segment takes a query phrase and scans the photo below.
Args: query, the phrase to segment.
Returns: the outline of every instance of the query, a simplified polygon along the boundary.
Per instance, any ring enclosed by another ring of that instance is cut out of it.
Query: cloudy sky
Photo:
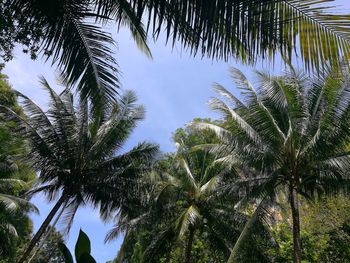
[[[230,80],[228,72],[230,67],[238,67],[252,79],[254,70],[258,69],[273,72],[279,72],[284,68],[280,62],[272,66],[267,63],[260,63],[254,68],[243,66],[233,60],[228,62],[216,61],[198,57],[194,58],[177,46],[173,50],[161,39],[155,43],[150,43],[153,59],[149,59],[141,53],[133,42],[128,31],[122,30],[114,36],[118,43],[118,48],[115,49],[115,54],[122,72],[121,79],[123,89],[133,89],[139,97],[139,103],[143,104],[147,111],[146,118],[137,128],[125,146],[126,150],[144,140],[158,143],[164,152],[174,151],[174,145],[171,139],[172,133],[176,129],[183,126],[196,117],[215,117],[206,104],[210,97],[215,95],[211,89],[212,83],[217,82],[234,92],[234,87]],[[18,49],[16,53],[16,58],[7,64],[4,71],[9,77],[9,81],[14,88],[24,93],[43,107],[47,107],[47,94],[39,87],[38,78],[42,74],[52,86],[56,86],[54,68],[40,60],[32,61]],[[69,247],[73,249],[80,227],[88,234],[92,241],[92,253],[99,263],[114,258],[120,246],[121,238],[108,244],[103,244],[105,235],[112,225],[102,223],[99,218],[98,213],[88,208],[82,208],[77,213],[72,230],[66,240]],[[47,203],[42,196],[36,196],[33,200],[40,210],[40,216],[32,215],[36,230],[54,203]],[[338,0],[337,4],[341,4],[346,13],[350,7],[348,0]]]

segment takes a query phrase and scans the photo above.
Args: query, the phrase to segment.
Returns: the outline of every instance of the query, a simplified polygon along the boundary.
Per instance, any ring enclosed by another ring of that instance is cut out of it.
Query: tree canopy
[[[168,42],[174,44],[178,42],[192,53],[219,59],[237,58],[244,62],[253,63],[259,58],[274,59],[279,52],[289,64],[296,53],[300,57],[308,70],[322,70],[327,63],[334,67],[338,67],[349,57],[349,16],[340,12],[336,13],[327,8],[333,0],[277,0],[218,0],[214,1],[198,0],[193,1],[181,0],[90,0],[55,0],[45,1],[3,0],[0,5],[1,25],[0,51],[5,59],[11,58],[11,52],[16,43],[24,45],[26,52],[30,52],[33,57],[39,55],[46,59],[50,59],[55,66],[64,73],[67,84],[76,88],[84,98],[89,98],[96,103],[101,100],[106,102],[115,99],[119,86],[119,70],[115,57],[113,46],[115,41],[106,29],[106,24],[113,22],[116,29],[126,25],[139,47],[150,56],[150,51],[147,46],[147,34],[157,39],[159,35],[164,33]]]

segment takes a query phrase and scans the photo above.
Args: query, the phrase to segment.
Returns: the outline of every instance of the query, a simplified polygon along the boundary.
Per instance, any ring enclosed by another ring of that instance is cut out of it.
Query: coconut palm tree
[[[25,95],[18,93],[26,116],[22,117],[6,107],[0,106],[1,111],[6,119],[14,121],[21,127],[20,131],[31,144],[30,152],[28,158],[34,168],[38,171],[40,185],[31,191],[31,195],[42,191],[50,201],[59,196],[58,200],[29,244],[24,254],[18,262],[24,262],[33,248],[45,231],[59,209],[66,209],[65,217],[68,231],[73,219],[78,207],[87,204],[102,208],[111,205],[117,207],[123,199],[122,193],[128,189],[132,189],[133,182],[144,167],[147,161],[151,160],[157,151],[157,146],[147,143],[140,143],[129,151],[122,151],[123,146],[138,122],[143,119],[144,113],[143,107],[135,105],[136,97],[132,92],[126,92],[119,104],[114,104],[112,109],[92,113],[91,108],[87,102],[82,100],[75,104],[71,93],[66,89],[59,95],[52,89],[44,79],[40,81],[50,96],[50,102],[49,109],[45,112]],[[113,192],[114,200],[110,198]]]
[[[174,195],[170,195],[171,200],[164,198],[158,202],[163,202],[168,205],[169,203],[175,205],[176,202],[183,202],[182,206],[177,212],[170,225],[173,229],[175,236],[181,240],[185,240],[185,245],[184,262],[188,263],[191,262],[191,252],[195,234],[200,225],[204,226],[205,230],[214,235],[218,238],[219,234],[216,231],[219,225],[228,227],[228,216],[224,226],[223,221],[222,208],[225,206],[219,201],[218,194],[220,183],[229,172],[227,169],[219,169],[213,165],[206,165],[201,174],[194,174],[185,158],[178,157],[176,161],[179,166],[177,171],[172,174],[163,174],[162,179],[157,184],[159,193],[158,194],[158,199],[163,195],[167,195],[171,190],[180,197],[174,200]],[[221,244],[226,242],[221,240]]]
[[[18,228],[18,226],[23,226],[23,220],[27,219],[26,213],[30,211],[37,212],[36,207],[22,196],[32,185],[35,175],[33,171],[26,165],[22,162],[18,162],[18,156],[23,156],[27,153],[26,148],[27,146],[25,141],[22,137],[14,135],[13,131],[17,126],[12,122],[7,122],[0,116],[0,202],[0,234],[1,238],[0,243],[0,253],[2,258],[8,257],[10,259],[14,250],[13,241],[19,242],[23,242],[26,234],[23,227]],[[5,105],[17,113],[21,115],[21,109],[17,103],[17,98],[7,81],[6,76],[0,73],[0,104]]]
[[[300,263],[302,259],[302,249],[300,237],[299,202],[299,194],[310,199],[319,195],[335,193],[342,187],[348,186],[350,163],[348,144],[350,137],[349,121],[350,109],[350,84],[348,76],[331,73],[311,79],[304,74],[291,69],[286,75],[279,77],[274,77],[258,72],[259,82],[257,91],[245,76],[238,69],[231,69],[231,75],[238,88],[242,90],[242,101],[219,84],[215,86],[216,91],[226,99],[213,98],[209,103],[212,108],[221,112],[226,124],[221,126],[205,123],[194,124],[197,128],[214,130],[220,139],[220,143],[212,146],[211,150],[220,156],[222,161],[234,166],[242,173],[242,183],[248,184],[251,190],[252,197],[272,196],[281,191],[288,193],[290,206],[292,214],[294,257],[294,263]]]
[[[260,220],[268,218],[262,213],[251,221],[245,202],[243,205],[242,198],[246,194],[241,191],[232,191],[232,187],[237,179],[235,169],[215,160],[215,156],[204,149],[213,142],[218,142],[214,132],[193,130],[189,125],[186,129],[177,129],[173,136],[178,148],[175,154],[168,154],[154,164],[151,172],[146,174],[139,180],[138,195],[133,195],[118,212],[116,226],[106,235],[106,241],[110,241],[116,238],[123,232],[124,240],[114,262],[126,262],[130,260],[142,260],[146,262],[153,262],[165,257],[169,259],[174,251],[174,247],[183,249],[184,261],[191,262],[193,243],[198,239],[204,242],[213,257],[220,258],[218,262],[222,262],[222,258],[228,257],[232,246],[240,252],[239,257],[254,262],[270,262],[262,250],[262,244],[271,246],[271,237]],[[246,222],[254,235],[245,235]],[[178,251],[175,258],[180,261]],[[204,119],[194,119],[198,121]]]
[[[146,34],[142,21],[146,24],[149,32],[156,38],[164,31],[167,41],[174,43],[178,41],[194,55],[199,53],[214,58],[226,59],[236,57],[248,62],[254,62],[258,56],[274,58],[277,52],[282,52],[282,57],[289,61],[293,58],[293,50],[298,50],[307,69],[319,69],[327,60],[336,67],[343,58],[348,59],[350,46],[349,37],[349,15],[326,12],[326,6],[333,0],[247,0],[219,0],[215,1],[197,0],[189,2],[184,0],[73,0],[28,1],[22,0],[5,0],[0,6],[0,10],[7,19],[2,23],[3,41],[0,37],[0,51],[13,48],[14,44],[10,40],[28,45],[46,59],[51,58],[60,70],[66,73],[67,84],[76,86],[83,96],[98,100],[104,97],[112,99],[118,84],[118,68],[112,50],[114,41],[104,27],[107,23],[114,22],[117,28],[126,24],[136,41],[143,50],[150,54],[146,44]]]
[[[149,245],[146,249],[144,255],[144,260],[150,263],[159,252],[164,253],[167,244],[175,244],[180,240],[184,245],[184,255],[183,262],[187,263],[192,262],[191,258],[193,244],[195,241],[196,231],[198,236],[206,235],[205,239],[212,251],[218,250],[224,255],[229,254],[229,248],[234,241],[238,238],[240,231],[246,220],[247,216],[240,212],[235,210],[233,204],[234,197],[228,203],[222,194],[224,183],[234,178],[235,172],[231,169],[216,162],[214,156],[199,149],[190,148],[184,141],[177,141],[178,149],[175,155],[167,161],[170,166],[166,169],[162,168],[154,170],[153,173],[149,179],[154,182],[151,195],[155,198],[153,201],[153,207],[148,207],[147,213],[143,214],[144,219],[139,217],[138,220],[151,222],[155,233]],[[141,222],[129,220],[129,226],[136,227],[134,225]],[[204,138],[192,138],[188,139],[199,140]]]
[[[2,157],[0,161],[0,232],[2,236],[2,243],[0,247],[0,255],[3,251],[3,246],[9,243],[9,239],[12,237],[17,237],[18,235],[16,227],[13,223],[14,218],[18,217],[18,212],[20,208],[24,208],[30,211],[34,212],[38,212],[37,208],[27,200],[19,196],[19,193],[26,191],[29,187],[29,184],[18,178],[14,176],[18,170],[18,168],[16,164],[7,158]]]

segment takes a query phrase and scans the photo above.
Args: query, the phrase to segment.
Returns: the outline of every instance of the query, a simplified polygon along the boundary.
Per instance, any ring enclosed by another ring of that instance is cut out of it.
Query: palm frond
[[[18,237],[18,233],[14,225],[13,225],[9,223],[4,223],[0,222],[0,229],[4,230],[5,231],[9,234],[13,236]]]
[[[349,37],[350,30],[349,15],[345,14],[341,14],[341,10],[336,14],[328,13],[325,11],[331,11],[330,6],[326,5],[333,1],[321,0],[309,0],[305,1],[293,0],[283,0],[277,7],[276,13],[280,13],[283,18],[291,20],[283,30],[284,37],[291,38],[298,36],[300,53],[307,70],[313,69],[320,70],[325,70],[326,65],[325,61],[329,61],[333,67],[341,68],[343,60],[349,60],[350,36]]]
[[[249,122],[246,121],[244,117],[239,114],[236,110],[230,107],[225,103],[223,101],[216,98],[212,98],[209,103],[211,108],[215,110],[221,110],[225,112],[229,113],[229,117],[236,123],[241,130],[242,132],[246,133],[253,142],[258,146],[263,144],[262,139],[259,133],[255,130],[253,126],[251,126]]]
[[[203,185],[200,188],[201,194],[205,196],[207,196],[218,191],[218,189],[217,188],[220,182],[221,178],[218,176],[214,176],[212,177],[211,177],[209,181],[208,181]]]
[[[264,207],[264,198],[258,205],[255,210],[254,212],[246,223],[238,238],[233,247],[227,263],[231,263],[235,261],[240,251],[241,246],[248,236],[252,234],[252,229],[257,220],[265,220],[265,219],[267,215],[267,211]]]
[[[152,241],[147,247],[144,253],[144,258],[146,262],[152,262],[153,257],[155,256],[157,252],[161,251],[166,245],[166,243],[174,239],[175,237],[174,232],[173,225],[170,224],[170,225],[166,227],[167,228],[157,233],[155,237]]]
[[[190,3],[184,1],[150,0],[146,1],[132,0],[130,2],[139,17],[146,17],[151,32],[157,37],[164,29],[167,40],[174,42],[178,40],[194,54],[199,53],[210,57],[227,59],[232,56],[237,57],[247,62],[255,61],[258,56],[274,59],[278,51],[287,61],[291,61],[295,53],[301,56],[307,69],[319,69],[323,67],[325,61],[329,61],[332,65],[337,66],[343,57],[348,58],[349,44],[349,20],[347,15],[332,13],[329,4],[333,0],[282,0],[278,1],[270,0],[251,1],[235,0],[220,0],[212,2],[197,0]],[[299,51],[295,48],[297,40],[299,40]]]
[[[215,91],[220,95],[227,98],[237,105],[237,107],[245,107],[245,106],[241,100],[240,100],[230,92],[224,87],[222,85],[218,84],[214,84],[213,87],[214,91]]]
[[[44,154],[48,157],[52,158],[54,160],[56,159],[55,152],[51,145],[39,134],[35,127],[32,126],[31,123],[10,109],[1,105],[0,106],[0,112],[3,113],[7,120],[11,121],[15,121],[19,126],[19,127],[23,127],[26,137],[30,137],[31,143],[36,145],[35,146],[35,150]]]
[[[144,117],[145,112],[143,106],[136,106],[135,103],[137,99],[135,93],[131,91],[126,91],[121,98],[118,104],[113,104],[112,107],[113,109],[107,120],[102,123],[98,128],[94,137],[94,141],[92,145],[89,150],[89,154],[92,156],[100,155],[103,153],[109,153],[111,148],[114,151],[118,150],[128,137],[136,126],[137,122],[141,121]]]
[[[81,94],[83,98],[89,98],[96,103],[101,103],[115,100],[116,90],[119,86],[118,75],[118,67],[113,55],[112,47],[114,42],[110,35],[104,31],[100,26],[93,24],[92,17],[96,17],[93,13],[92,7],[88,1],[53,1],[49,3],[44,3],[40,1],[34,1],[28,2],[19,0],[13,2],[13,9],[17,12],[21,12],[25,11],[32,20],[30,21],[35,21],[33,26],[40,26],[44,36],[41,45],[41,53],[47,59],[51,58],[53,62],[65,75],[65,81],[71,87],[75,87]]]
[[[180,166],[184,169],[186,177],[189,182],[194,189],[197,189],[198,187],[195,179],[193,175],[187,162],[184,158],[180,158],[179,162],[178,160]]]
[[[201,218],[201,215],[196,206],[192,205],[191,205],[183,212],[177,220],[176,225],[176,229],[178,229],[177,234],[178,232],[178,238],[182,239],[184,237],[188,230],[190,226],[195,224],[195,222]]]
[[[147,44],[147,33],[144,28],[143,24],[140,17],[135,13],[131,4],[127,0],[109,1],[101,0],[96,2],[96,10],[97,15],[96,19],[97,21],[102,20],[103,22],[106,20],[108,21],[114,19],[117,23],[118,29],[122,26],[126,26],[130,31],[132,36],[136,43],[138,47],[147,57],[152,58],[151,52]]]
[[[203,130],[210,130],[214,132],[218,138],[224,141],[229,142],[233,140],[234,138],[233,136],[232,138],[232,133],[228,130],[218,125],[212,124],[213,123],[199,122],[193,122],[189,125],[192,127],[196,129]]]
[[[18,209],[22,206],[25,206],[29,208],[30,210],[31,211],[35,213],[39,213],[39,212],[38,208],[27,200],[22,198],[11,195],[0,193],[0,203],[2,203],[6,208],[7,209],[11,211],[14,211]]]
[[[102,162],[96,169],[105,170],[105,171],[112,170],[116,169],[118,167],[125,166],[126,167],[130,165],[141,165],[141,162],[145,164],[154,159],[155,155],[159,152],[159,148],[157,145],[149,143],[143,142],[145,143],[140,143],[129,151],[125,153],[108,159]]]

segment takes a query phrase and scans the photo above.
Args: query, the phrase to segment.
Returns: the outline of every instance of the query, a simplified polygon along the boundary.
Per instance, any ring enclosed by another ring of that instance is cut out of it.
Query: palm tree
[[[122,262],[123,254],[129,251],[123,251],[130,239],[134,238],[136,233],[141,233],[149,228],[153,234],[150,244],[145,249],[143,260],[150,262],[155,259],[156,255],[164,253],[161,249],[165,243],[174,242],[178,239],[185,243],[185,249],[184,262],[190,262],[192,246],[196,231],[206,231],[218,242],[213,242],[214,247],[219,247],[227,253],[229,247],[225,243],[224,238],[219,238],[220,233],[226,233],[223,229],[227,228],[232,217],[220,209],[224,206],[220,200],[218,193],[224,179],[229,176],[229,170],[213,163],[214,157],[199,150],[189,153],[190,140],[199,140],[203,139],[197,134],[194,139],[188,139],[186,143],[182,140],[176,156],[171,156],[156,163],[152,172],[144,175],[141,182],[142,190],[136,200],[131,200],[132,208],[125,207],[118,211],[118,223],[107,235],[106,240],[109,241],[117,237],[121,232],[125,232],[125,239],[118,260]],[[177,133],[181,138],[181,128]],[[190,171],[189,163],[193,166]]]
[[[18,235],[16,227],[13,223],[15,217],[18,217],[18,212],[21,208],[25,208],[30,211],[34,212],[38,212],[37,208],[27,200],[19,196],[19,193],[26,191],[29,187],[29,184],[18,178],[14,176],[18,169],[17,165],[8,158],[1,158],[0,163],[0,232],[3,237],[2,240],[4,242],[0,247],[0,254],[2,254],[3,246],[7,243],[5,239],[10,239],[11,236],[17,237]]]
[[[349,58],[349,16],[327,12],[326,4],[333,0],[277,0],[221,0],[213,1],[197,0],[189,2],[182,0],[93,0],[56,0],[44,1],[6,0],[0,7],[4,17],[8,17],[8,23],[3,23],[4,27],[8,24],[8,28],[2,28],[6,41],[0,41],[0,49],[13,49],[13,44],[9,43],[9,39],[31,46],[46,59],[51,58],[61,71],[65,72],[67,83],[71,86],[76,86],[85,98],[89,97],[95,101],[104,98],[112,99],[118,87],[118,68],[112,50],[114,41],[103,27],[110,22],[115,22],[117,28],[124,24],[128,27],[140,47],[150,55],[146,42],[146,32],[141,21],[145,21],[148,31],[156,38],[164,31],[167,41],[174,43],[178,41],[193,54],[200,53],[209,57],[226,59],[235,57],[247,62],[254,62],[257,57],[269,57],[274,59],[277,52],[281,52],[283,58],[290,62],[293,56],[293,51],[298,49],[306,68],[319,70],[327,60],[334,66],[339,66],[341,60]]]
[[[172,191],[179,195],[179,199],[174,199],[174,195],[170,195],[171,200],[159,200],[158,202],[172,203],[181,202],[183,203],[182,207],[178,210],[170,225],[173,229],[175,236],[181,240],[186,240],[185,244],[184,262],[187,263],[191,262],[191,255],[192,245],[194,241],[195,232],[198,231],[199,225],[204,225],[206,230],[218,238],[218,233],[215,231],[218,225],[227,227],[228,223],[228,217],[224,226],[223,221],[224,216],[220,213],[224,205],[219,201],[218,194],[220,183],[229,172],[227,169],[221,169],[214,165],[203,164],[204,168],[201,174],[194,174],[185,158],[177,157],[176,161],[179,166],[179,170],[171,175],[166,173],[162,175],[162,180],[157,183],[159,189],[158,198],[162,195],[167,195],[166,192]],[[225,244],[225,241],[220,242]]]
[[[173,136],[178,148],[176,154],[167,154],[155,163],[151,172],[144,175],[140,180],[136,195],[132,195],[123,207],[117,211],[117,224],[110,231],[106,237],[106,241],[110,241],[116,238],[123,232],[124,240],[114,262],[128,262],[128,260],[142,260],[146,262],[153,262],[165,257],[169,259],[174,256],[171,252],[175,252],[176,262],[180,262],[179,254],[174,248],[179,248],[185,252],[183,261],[190,262],[193,244],[198,238],[206,244],[206,251],[210,251],[210,255],[216,258],[221,262],[223,258],[228,257],[232,246],[239,251],[241,258],[248,259],[252,262],[269,262],[263,251],[262,243],[271,245],[271,237],[260,220],[266,218],[265,214],[259,215],[258,220],[251,220],[242,199],[245,194],[241,191],[232,191],[232,187],[226,187],[234,185],[237,178],[235,170],[215,160],[215,156],[205,151],[206,147],[217,141],[215,133],[204,131],[197,132],[189,127],[185,129],[177,129]],[[243,233],[247,222],[254,234],[249,236]],[[194,119],[198,121],[204,119]]]
[[[207,153],[200,149],[190,148],[188,144],[190,139],[186,141],[180,140],[177,143],[178,148],[176,154],[170,162],[171,166],[165,170],[160,170],[155,185],[156,206],[161,208],[156,213],[163,215],[165,219],[162,228],[148,247],[145,253],[147,260],[151,260],[152,256],[163,242],[168,242],[173,243],[177,240],[182,240],[184,243],[184,262],[189,263],[191,262],[192,247],[195,240],[196,232],[200,235],[206,233],[207,237],[205,239],[209,244],[210,249],[220,251],[224,254],[228,255],[230,245],[238,238],[241,227],[246,220],[247,216],[236,210],[232,204],[233,198],[228,202],[222,195],[225,183],[235,177],[235,171],[215,161],[215,156]],[[158,223],[162,223],[162,216],[158,217]],[[198,138],[193,140],[199,140],[204,138]]]
[[[19,156],[25,156],[27,152],[26,149],[27,146],[25,141],[22,137],[14,135],[13,131],[17,128],[13,122],[6,122],[0,115],[0,140],[1,144],[0,151],[0,232],[1,240],[0,251],[1,257],[10,259],[14,250],[13,241],[19,242],[23,242],[27,233],[23,228],[17,226],[23,226],[23,220],[27,219],[26,213],[30,211],[37,212],[37,208],[22,196],[32,185],[32,182],[35,177],[34,173],[25,163],[17,161]],[[1,66],[0,68],[0,103],[10,108],[18,114],[22,112],[17,102],[17,98],[15,94],[8,83],[5,75],[1,74]]]
[[[259,83],[258,91],[238,69],[232,69],[231,74],[238,88],[242,90],[243,101],[220,85],[216,85],[215,90],[229,101],[214,98],[210,102],[210,106],[214,109],[220,111],[227,123],[221,126],[205,123],[194,124],[197,128],[214,130],[220,139],[220,143],[212,146],[212,151],[220,155],[222,161],[234,166],[242,173],[242,183],[248,184],[251,190],[252,197],[272,196],[281,191],[288,193],[290,206],[292,214],[294,257],[294,263],[300,263],[302,259],[302,249],[300,237],[299,204],[298,196],[302,195],[310,199],[321,194],[329,194],[337,192],[342,187],[346,187],[348,183],[348,174],[350,167],[350,158],[348,148],[348,144],[350,136],[349,122],[350,106],[350,84],[348,76],[331,73],[310,80],[305,74],[292,70],[284,76],[274,77],[258,72]]]
[[[68,231],[78,208],[86,203],[102,209],[106,206],[112,205],[116,207],[121,204],[123,197],[122,193],[111,201],[112,192],[114,197],[133,186],[133,181],[143,168],[142,164],[152,159],[157,150],[157,146],[147,143],[141,143],[129,151],[121,152],[123,145],[137,124],[144,116],[143,107],[135,105],[136,97],[132,92],[126,92],[119,104],[114,104],[112,109],[98,112],[90,112],[91,108],[87,102],[82,100],[76,105],[70,92],[66,89],[59,95],[52,89],[43,78],[41,82],[50,95],[50,106],[46,113],[25,95],[19,93],[26,116],[20,116],[7,107],[0,106],[1,111],[7,120],[11,120],[15,122],[21,127],[20,132],[29,140],[31,147],[28,158],[32,165],[39,173],[40,185],[31,191],[31,195],[42,191],[50,201],[59,196],[58,200],[29,244],[24,254],[18,262],[24,262],[47,228],[52,219],[60,208],[66,210],[67,230]]]

